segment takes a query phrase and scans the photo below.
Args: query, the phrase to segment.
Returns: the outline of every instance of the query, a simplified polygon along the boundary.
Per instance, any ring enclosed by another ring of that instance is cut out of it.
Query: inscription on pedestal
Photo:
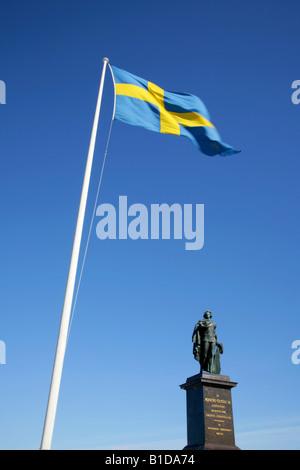
[[[214,389],[211,387],[207,387],[203,386],[203,396],[204,416],[206,440],[210,442],[220,443],[226,445],[234,445],[234,438],[233,421],[231,396],[230,390]]]

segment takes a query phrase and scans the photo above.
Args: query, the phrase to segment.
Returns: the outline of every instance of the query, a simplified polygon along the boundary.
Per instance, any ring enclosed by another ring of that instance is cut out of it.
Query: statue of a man
[[[211,319],[213,314],[209,311],[206,311],[203,316],[204,319],[199,321],[195,326],[192,338],[193,343],[193,352],[195,360],[199,362],[201,367],[200,372],[205,371],[217,374],[219,374],[221,369],[220,364],[220,356],[223,352],[223,345],[217,341],[217,336],[215,332],[217,325]]]

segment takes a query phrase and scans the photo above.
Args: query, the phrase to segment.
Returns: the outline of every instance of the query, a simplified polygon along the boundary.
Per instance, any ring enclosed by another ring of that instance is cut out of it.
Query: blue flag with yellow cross
[[[145,128],[157,132],[184,136],[190,139],[196,147],[205,154],[210,156],[219,155],[225,156],[240,153],[230,146],[222,142],[219,133],[211,122],[209,114],[204,104],[198,97],[191,94],[184,93],[170,92],[163,89],[151,82],[136,76],[115,66],[111,66],[114,76],[116,101],[114,118],[125,123]]]

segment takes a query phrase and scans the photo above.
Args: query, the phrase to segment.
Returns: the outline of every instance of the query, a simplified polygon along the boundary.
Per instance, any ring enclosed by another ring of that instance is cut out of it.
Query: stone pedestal
[[[228,376],[206,373],[202,373],[188,378],[185,384],[179,386],[186,391],[187,411],[187,445],[184,449],[199,450],[239,450],[235,443],[233,416],[231,394],[231,389],[237,385],[237,382],[232,382]]]

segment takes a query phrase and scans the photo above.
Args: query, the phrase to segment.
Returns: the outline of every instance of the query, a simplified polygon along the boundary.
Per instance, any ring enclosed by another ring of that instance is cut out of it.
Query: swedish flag
[[[197,97],[190,94],[169,92],[150,82],[134,75],[115,66],[112,66],[115,84],[116,104],[114,118],[128,124],[144,127],[149,130],[167,134],[181,135],[187,137],[206,155],[213,156],[218,154],[224,156],[240,153],[221,141],[220,135],[210,120],[208,112],[203,102]]]

